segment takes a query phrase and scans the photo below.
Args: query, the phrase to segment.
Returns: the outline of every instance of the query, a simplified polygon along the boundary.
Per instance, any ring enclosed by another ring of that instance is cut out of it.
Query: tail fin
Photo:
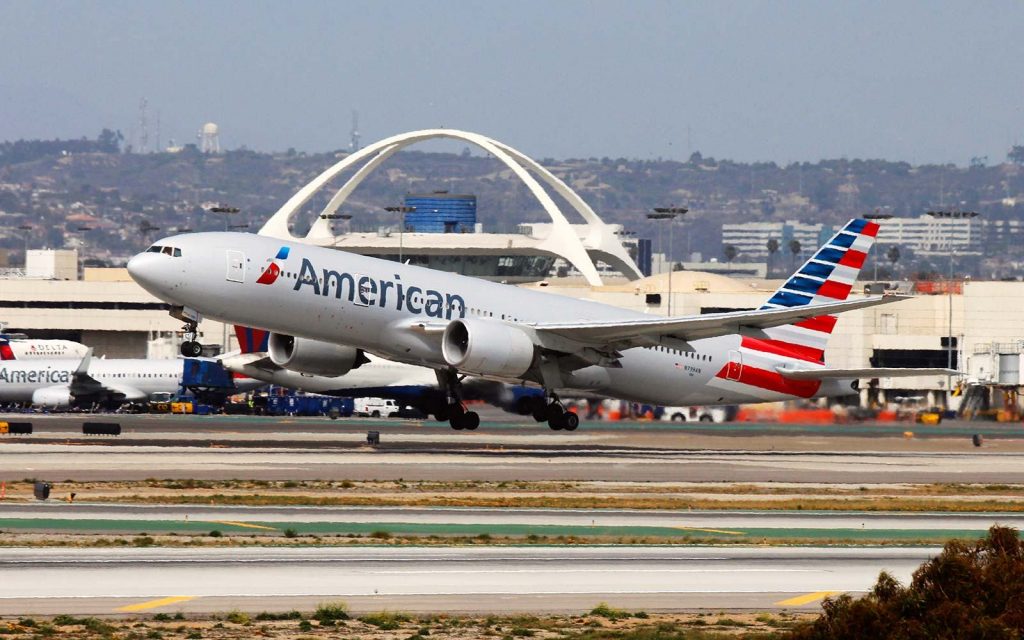
[[[269,332],[239,325],[234,325],[235,332],[241,353],[265,352],[268,350]]]
[[[878,232],[879,224],[863,219],[854,219],[849,222],[808,260],[759,308],[764,309],[810,305],[845,300],[850,292]],[[764,333],[771,339],[763,341],[767,350],[809,361],[824,362],[824,350],[837,320],[836,316],[822,315],[789,325],[765,329]]]
[[[13,351],[8,338],[4,337],[0,337],[0,361],[15,360],[17,359]]]

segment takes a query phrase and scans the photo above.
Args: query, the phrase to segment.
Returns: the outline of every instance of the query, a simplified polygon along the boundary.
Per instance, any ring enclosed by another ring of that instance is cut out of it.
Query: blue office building
[[[427,233],[473,233],[475,229],[477,203],[475,195],[451,194],[445,192],[434,192],[430,194],[408,194],[405,198],[405,206],[415,207],[415,211],[405,214],[405,228],[406,232]]]

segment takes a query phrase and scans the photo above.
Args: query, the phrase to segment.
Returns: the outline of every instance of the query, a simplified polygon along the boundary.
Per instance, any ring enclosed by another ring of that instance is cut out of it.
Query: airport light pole
[[[25,256],[27,262],[27,255],[30,233],[34,228],[34,226],[29,224],[18,225],[18,229],[23,231],[24,246]]]
[[[673,236],[674,222],[676,218],[686,213],[688,209],[684,207],[657,207],[653,209],[653,213],[646,214],[647,220],[662,221],[668,221],[670,236],[668,253],[662,255],[666,256],[672,253],[674,239]],[[670,317],[672,313],[672,283],[673,263],[670,259],[669,264],[668,286],[666,315]],[[661,229],[659,225],[659,247],[661,247]]]
[[[953,297],[952,284],[954,269],[954,257],[955,251],[952,239],[952,220],[961,219],[971,219],[978,216],[978,212],[951,210],[937,210],[925,212],[936,220],[950,220],[946,235],[949,263],[949,271],[947,284],[948,304],[947,363],[947,368],[952,370],[953,350],[953,333],[952,329],[953,315]],[[951,393],[952,377],[950,376],[947,383],[947,393]]]
[[[403,263],[403,240],[405,221],[405,214],[416,211],[416,206],[400,205],[398,206],[391,206],[385,207],[385,210],[391,213],[396,213],[400,214],[400,235],[399,258],[399,263]]]

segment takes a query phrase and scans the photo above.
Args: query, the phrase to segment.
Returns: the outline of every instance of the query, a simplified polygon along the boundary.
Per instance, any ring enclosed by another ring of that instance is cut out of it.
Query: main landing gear
[[[434,411],[435,418],[439,421],[448,421],[454,430],[474,430],[478,428],[480,423],[480,416],[474,411],[467,411],[461,399],[461,382],[454,370],[437,371],[439,384],[447,397],[447,404]]]
[[[197,357],[201,355],[202,351],[202,345],[197,341],[198,329],[198,322],[187,320],[183,328],[185,341],[182,343],[180,349],[181,354],[186,357]]]
[[[571,411],[567,411],[555,393],[551,393],[548,398],[533,398],[533,405],[531,413],[536,422],[547,422],[550,429],[555,430],[575,431],[578,427],[580,422],[577,414]]]

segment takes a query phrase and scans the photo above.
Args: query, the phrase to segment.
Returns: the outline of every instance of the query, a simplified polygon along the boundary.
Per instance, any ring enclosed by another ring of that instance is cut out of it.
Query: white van
[[[663,421],[682,422],[688,422],[719,423],[729,421],[729,412],[727,407],[682,406],[680,407],[665,407],[661,418]]]
[[[364,417],[392,417],[398,415],[400,409],[395,400],[375,397],[367,398],[354,398],[354,406],[353,415]]]

